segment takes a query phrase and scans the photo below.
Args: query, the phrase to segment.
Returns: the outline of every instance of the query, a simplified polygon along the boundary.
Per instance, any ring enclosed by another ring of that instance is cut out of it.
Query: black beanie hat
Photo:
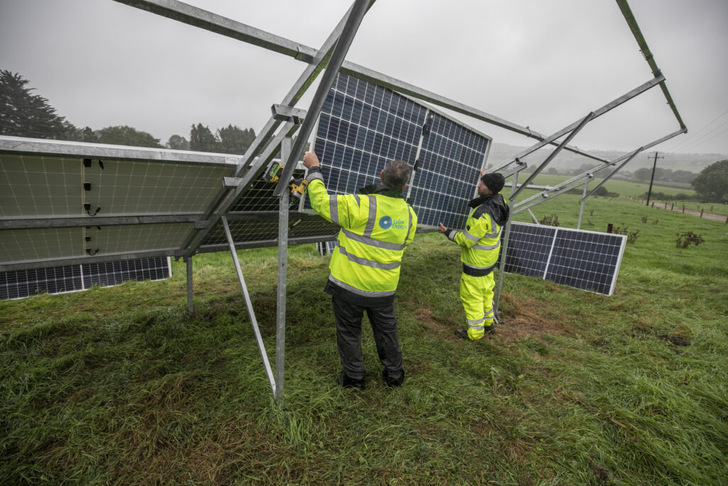
[[[503,188],[505,184],[505,179],[503,175],[499,173],[489,173],[483,175],[481,179],[484,184],[490,189],[493,194],[498,194]]]

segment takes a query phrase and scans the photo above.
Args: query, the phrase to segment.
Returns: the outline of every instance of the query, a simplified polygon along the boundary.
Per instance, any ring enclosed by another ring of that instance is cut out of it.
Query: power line
[[[706,136],[706,130],[709,130],[709,134],[711,134],[716,130],[721,128],[728,120],[721,122],[720,126],[716,128],[714,125],[718,120],[728,114],[728,109],[696,131],[692,133],[689,132],[687,136],[681,139],[674,145],[670,149],[671,151],[675,151],[679,149],[683,149],[692,147],[696,144],[702,142],[702,138]]]
[[[728,118],[720,125],[715,127],[709,131],[694,139],[688,144],[687,149],[691,148],[700,143],[706,142],[712,140],[718,136],[724,133],[728,132]]]

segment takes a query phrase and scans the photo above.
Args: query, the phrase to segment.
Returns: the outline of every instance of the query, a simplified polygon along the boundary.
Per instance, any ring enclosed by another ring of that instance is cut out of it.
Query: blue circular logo
[[[382,216],[384,217],[380,218],[379,223],[380,227],[384,229],[389,229],[392,225],[392,221],[391,217],[387,216]]]

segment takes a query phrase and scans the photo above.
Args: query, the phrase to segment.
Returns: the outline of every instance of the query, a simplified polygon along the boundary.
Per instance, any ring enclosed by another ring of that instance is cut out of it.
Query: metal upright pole
[[[500,324],[499,315],[499,308],[500,296],[503,282],[507,251],[511,225],[511,218],[509,218],[505,226],[501,240],[501,247],[499,271],[498,276],[498,280],[494,294],[493,304],[494,316],[495,320]],[[519,170],[514,173],[511,188],[511,195],[513,195],[517,187]],[[525,166],[521,168],[522,170]]]
[[[585,180],[582,198],[580,208],[579,216],[577,225],[577,229],[580,229],[582,221],[583,212],[587,196],[587,192],[589,181],[588,177],[586,181]]]
[[[286,316],[287,264],[289,209],[290,192],[286,190],[279,195],[279,222],[278,245],[278,271],[277,294],[276,337],[276,372],[275,377],[276,385],[274,398],[277,404],[283,401],[284,383],[284,376]],[[281,160],[287,160],[291,150],[291,138],[286,137],[281,144]]]
[[[192,314],[194,309],[193,306],[193,281],[192,260],[191,256],[185,256],[184,260],[186,264],[187,294],[188,313]]]
[[[655,152],[653,166],[650,183],[648,191],[647,200],[646,205],[649,206],[651,195],[656,168],[656,165],[658,157],[659,152]]]

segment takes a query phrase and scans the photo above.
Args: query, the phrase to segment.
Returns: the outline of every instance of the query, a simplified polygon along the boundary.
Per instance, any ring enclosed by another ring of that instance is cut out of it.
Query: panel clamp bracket
[[[223,177],[223,187],[226,188],[235,188],[239,187],[242,183],[243,179],[239,177]]]
[[[274,118],[278,121],[286,122],[290,121],[297,125],[301,125],[307,113],[306,110],[295,108],[287,105],[279,104],[275,104],[270,107]]]

